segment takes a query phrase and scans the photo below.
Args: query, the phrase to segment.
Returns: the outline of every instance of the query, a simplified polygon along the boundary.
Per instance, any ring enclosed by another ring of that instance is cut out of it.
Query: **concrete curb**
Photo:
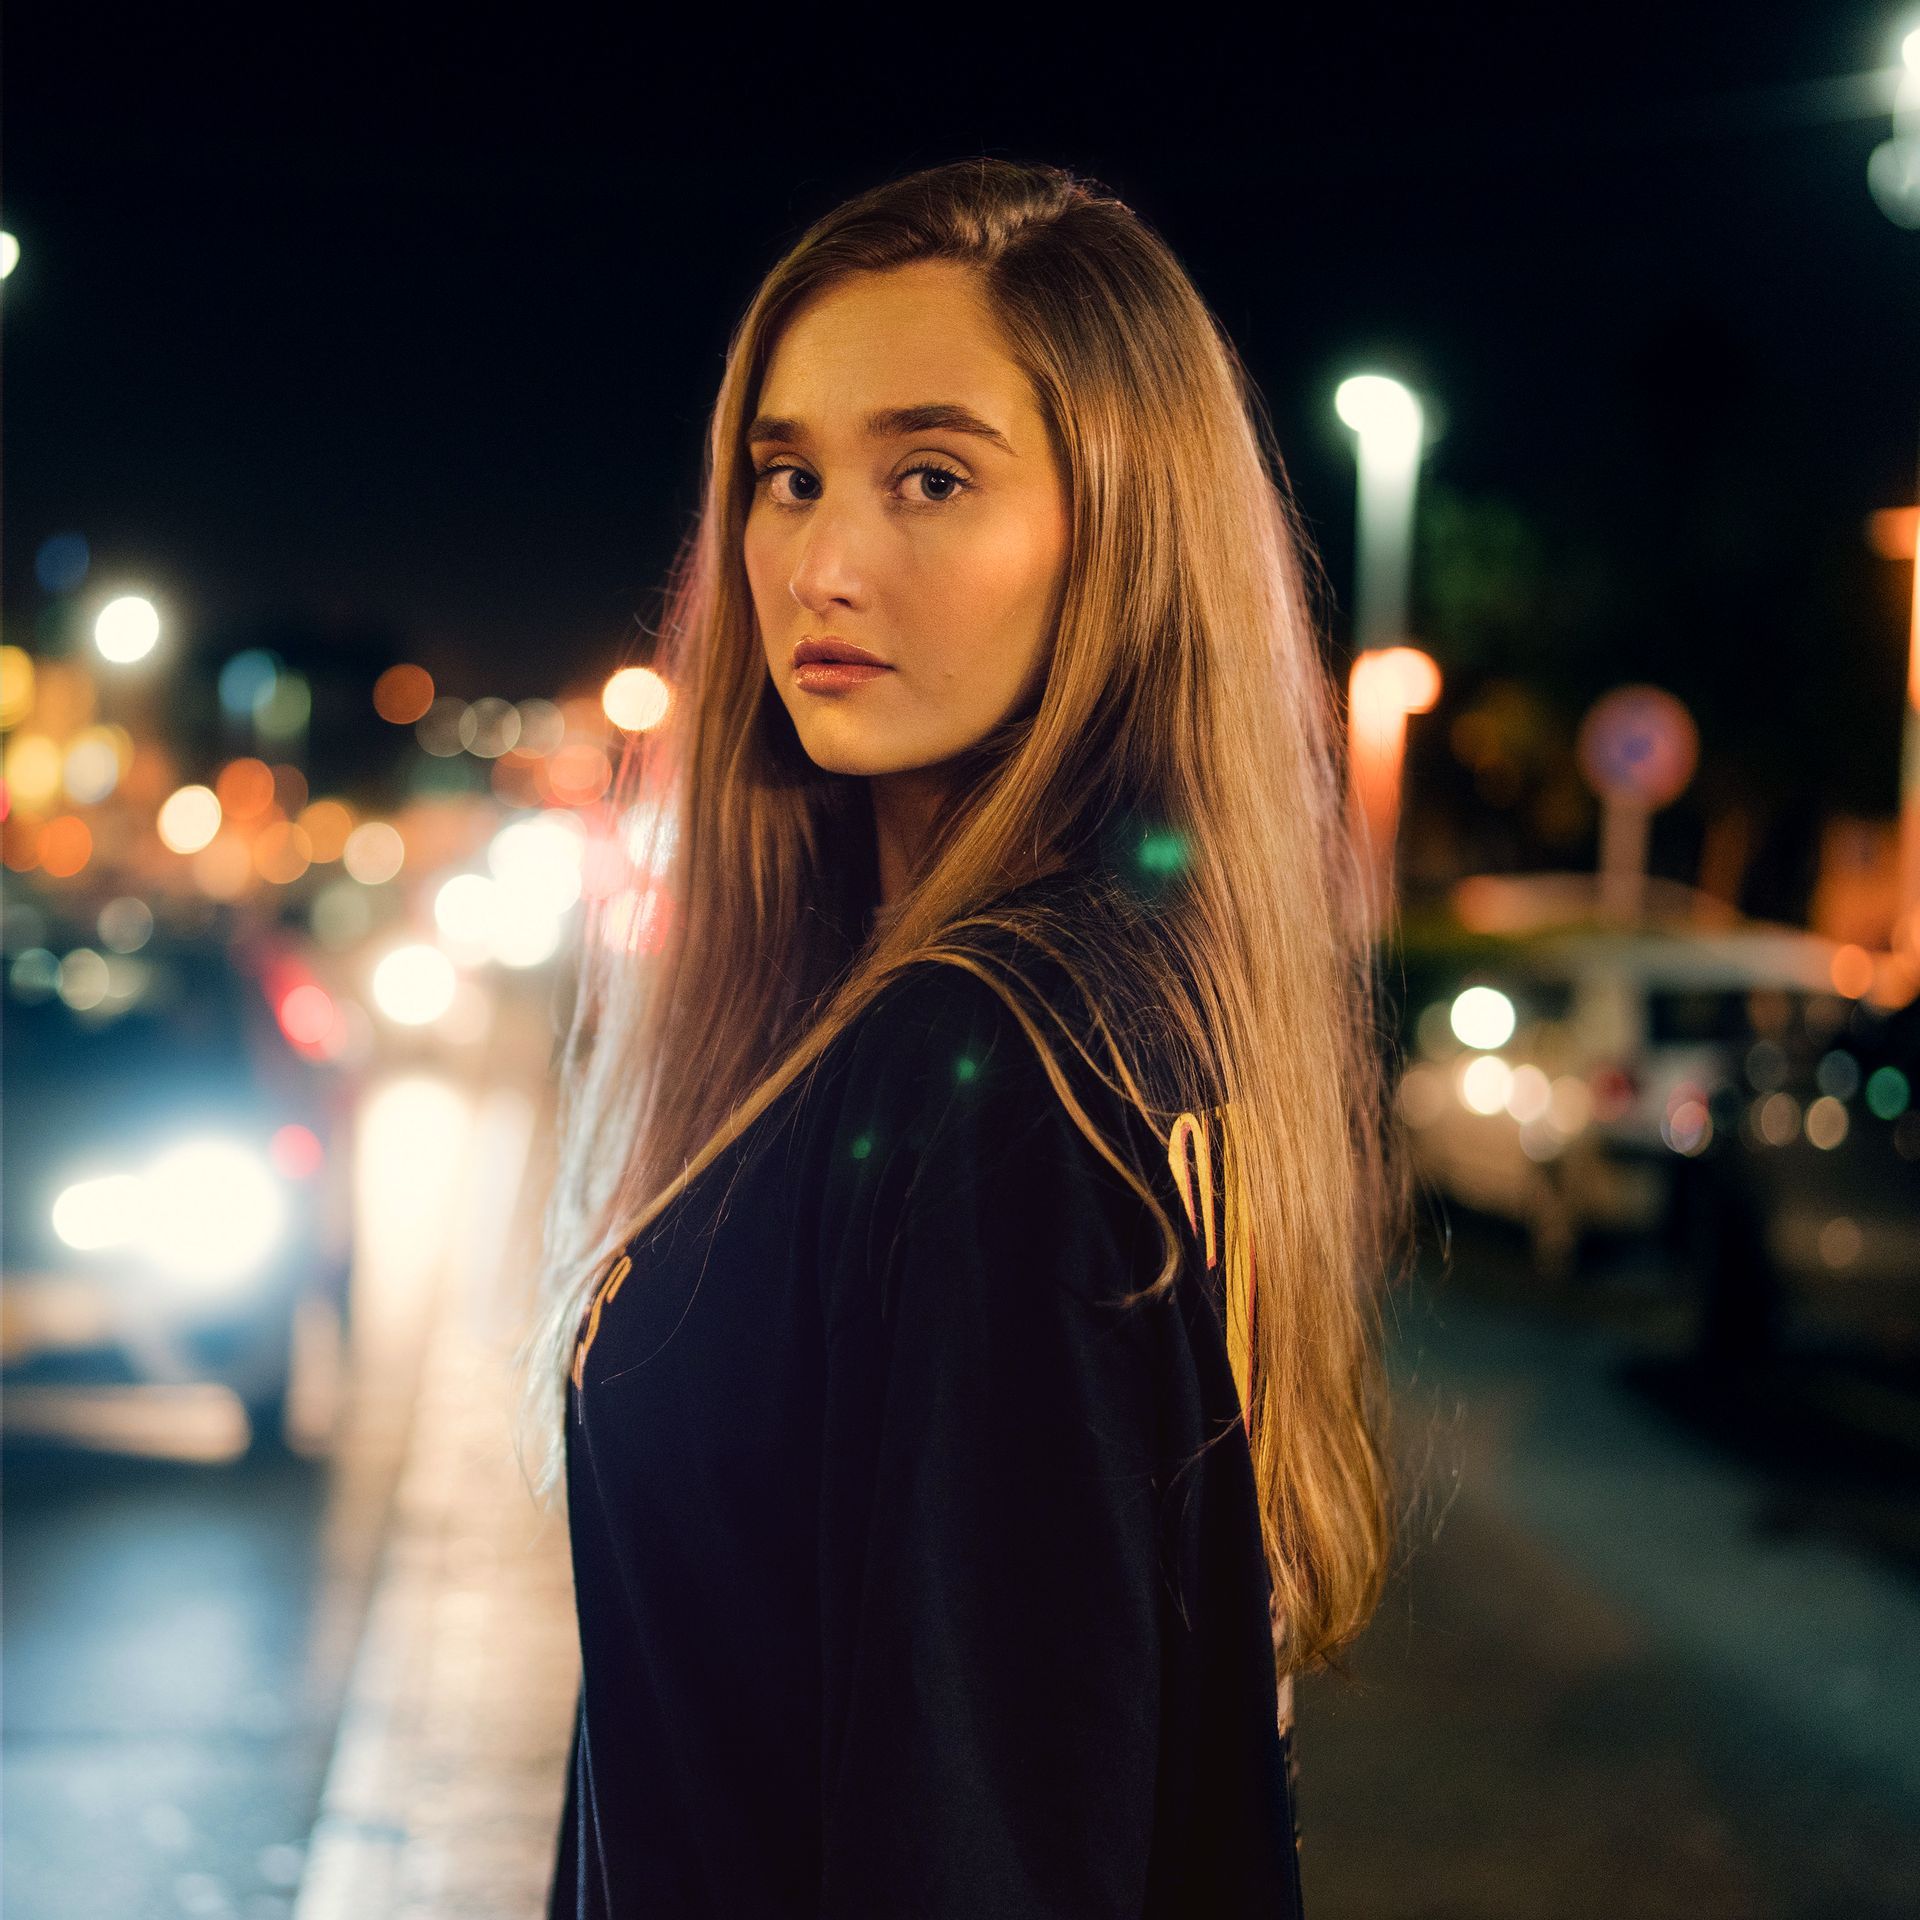
[[[578,1679],[578,1642],[565,1525],[535,1508],[514,1460],[510,1436],[510,1343],[487,1296],[496,1277],[457,1257],[450,1264],[425,1352],[405,1464],[312,1838],[293,1920],[537,1920],[543,1914],[560,1822]],[[475,1160],[513,1161],[508,1207],[525,1160],[526,1124],[495,1114],[494,1137],[476,1140]]]

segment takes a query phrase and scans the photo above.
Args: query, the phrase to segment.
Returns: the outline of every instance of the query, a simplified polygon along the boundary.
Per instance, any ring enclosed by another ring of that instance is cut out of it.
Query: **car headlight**
[[[1487,985],[1466,987],[1453,1001],[1449,1011],[1449,1023],[1454,1036],[1465,1046],[1471,1049],[1490,1052],[1504,1045],[1514,1034],[1517,1022],[1516,1008],[1509,996],[1498,989]]]
[[[63,1243],[88,1253],[123,1246],[137,1250],[171,1278],[206,1283],[232,1282],[256,1270],[281,1238],[286,1224],[286,1195],[267,1162],[259,1153],[230,1140],[200,1139],[173,1146],[140,1174],[117,1173],[70,1184],[53,1203],[52,1224]]]

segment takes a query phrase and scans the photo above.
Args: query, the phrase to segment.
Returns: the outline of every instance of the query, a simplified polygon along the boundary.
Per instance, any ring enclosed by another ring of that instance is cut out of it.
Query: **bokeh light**
[[[435,947],[421,943],[413,943],[390,950],[375,966],[371,984],[375,1004],[387,1018],[401,1025],[426,1025],[439,1017],[452,1003],[458,978],[450,960]]]
[[[533,698],[518,703],[520,729],[516,747],[518,752],[532,758],[541,758],[553,752],[564,742],[566,721],[559,708],[546,699]]]
[[[489,867],[503,890],[524,910],[555,916],[565,912],[580,897],[585,835],[577,820],[569,815],[549,812],[527,817],[506,826],[492,839],[487,856]]]
[[[291,818],[299,814],[308,804],[309,790],[306,775],[292,763],[277,763],[271,767],[274,802],[285,815]]]
[[[90,566],[91,556],[88,543],[81,533],[69,531],[50,536],[41,542],[35,557],[35,574],[40,585],[47,593],[58,595],[72,593],[83,584]]]
[[[84,870],[91,856],[93,847],[92,833],[86,822],[75,815],[61,815],[45,823],[39,838],[38,854],[41,869],[51,877],[59,879],[69,878]]]
[[[304,875],[311,863],[311,846],[306,834],[297,824],[281,821],[266,826],[254,842],[251,850],[254,867],[263,880],[276,885],[292,884]]]
[[[1349,703],[1356,724],[1373,732],[1398,722],[1408,715],[1430,712],[1440,696],[1441,678],[1438,666],[1427,653],[1407,645],[1367,649],[1355,656],[1350,674]]]
[[[33,658],[20,647],[9,644],[0,647],[0,730],[11,729],[32,711],[35,688],[35,668]]]
[[[1514,1068],[1505,1104],[1507,1112],[1521,1124],[1528,1124],[1547,1118],[1551,1105],[1551,1087],[1547,1075],[1538,1066],[1528,1063]]]
[[[304,675],[284,670],[278,675],[270,692],[254,706],[254,724],[261,737],[277,740],[295,740],[305,731],[311,716],[311,687]]]
[[[250,820],[264,813],[274,802],[274,777],[270,768],[258,758],[242,757],[227,764],[216,777],[214,789],[226,818],[237,821]]]
[[[250,846],[245,837],[232,827],[223,825],[206,846],[192,856],[191,869],[195,883],[204,894],[216,901],[229,902],[239,899],[253,883],[254,874]]]
[[[132,896],[121,896],[106,903],[101,909],[96,922],[98,934],[103,944],[117,953],[130,954],[145,945],[154,930],[154,916],[144,900]]]
[[[344,845],[342,857],[348,873],[363,885],[378,885],[390,880],[401,871],[405,857],[404,843],[399,833],[389,822],[375,820],[363,823],[350,833]]]
[[[324,1161],[324,1154],[319,1138],[308,1128],[295,1122],[279,1127],[269,1140],[268,1157],[276,1172],[290,1180],[304,1180],[312,1177],[320,1171]]]
[[[1449,1018],[1452,1031],[1462,1044],[1473,1049],[1488,1050],[1503,1046],[1515,1030],[1516,1016],[1513,1004],[1507,995],[1492,987],[1483,985],[1466,988],[1453,1001]]]
[[[171,794],[160,808],[157,824],[162,843],[175,853],[184,855],[196,853],[210,843],[222,824],[222,804],[212,789],[198,784],[182,787]]]
[[[59,998],[73,1011],[86,1012],[98,1007],[108,994],[110,976],[105,958],[92,948],[81,947],[71,950],[61,958],[57,980]]]
[[[114,791],[124,767],[131,760],[131,741],[122,728],[101,726],[85,729],[68,744],[62,766],[63,783],[69,798],[81,805],[97,805]]]
[[[215,1280],[234,1278],[257,1268],[278,1241],[286,1221],[285,1197],[265,1160],[241,1144],[222,1140],[199,1140],[172,1148],[154,1163],[145,1180],[140,1241],[149,1258],[164,1271],[182,1279]]]
[[[99,1251],[128,1241],[137,1229],[145,1196],[143,1181],[131,1174],[110,1174],[74,1182],[63,1188],[54,1200],[51,1219],[56,1234],[68,1246],[80,1252]]]
[[[1384,375],[1360,374],[1341,381],[1334,395],[1335,410],[1344,424],[1387,457],[1407,457],[1418,451],[1423,429],[1423,415],[1419,402],[1402,383]]]
[[[355,823],[352,811],[345,803],[335,799],[327,798],[312,802],[299,811],[298,824],[307,835],[313,861],[322,864],[340,860]]]
[[[1869,1110],[1876,1118],[1890,1122],[1896,1120],[1907,1110],[1911,1100],[1911,1089],[1907,1076],[1897,1067],[1886,1065],[1875,1070],[1866,1083],[1865,1098]]]
[[[457,732],[462,748],[480,758],[496,759],[517,745],[521,725],[519,712],[511,703],[493,696],[486,696],[470,704],[459,717]]]
[[[231,657],[222,668],[217,685],[220,704],[229,717],[241,721],[251,721],[259,709],[272,695],[279,677],[280,661],[266,650],[248,649]]]
[[[1478,1054],[1464,1064],[1460,1081],[1460,1096],[1464,1104],[1474,1113],[1489,1117],[1501,1113],[1505,1108],[1512,1088],[1512,1070],[1506,1061],[1496,1054]]]
[[[546,763],[548,783],[556,800],[568,807],[589,805],[605,793],[611,782],[612,768],[606,752],[598,746],[583,742],[570,742],[556,751]]]
[[[45,806],[60,791],[62,776],[62,757],[56,743],[43,733],[17,734],[8,743],[4,761],[4,772],[9,793],[16,803],[30,807]]]
[[[409,663],[390,667],[376,679],[373,691],[373,705],[381,718],[394,725],[412,725],[423,717],[434,703],[435,689],[431,675],[422,667]]]
[[[449,758],[462,752],[461,725],[466,708],[464,701],[452,696],[442,696],[435,699],[415,727],[416,738],[424,751],[438,758]]]
[[[603,690],[601,703],[606,716],[625,732],[645,731],[657,726],[664,717],[669,704],[669,690],[663,678],[649,668],[635,666],[618,670],[608,680]]]
[[[123,595],[107,603],[96,617],[94,633],[95,646],[103,658],[115,664],[130,664],[151,655],[161,634],[158,612],[150,600],[140,595]]]
[[[44,946],[24,950],[16,956],[8,971],[9,986],[16,996],[28,1003],[44,1002],[56,994],[59,977],[59,958]]]
[[[276,1009],[279,1024],[289,1040],[298,1046],[311,1049],[322,1045],[334,1027],[336,1011],[332,997],[316,982],[297,983],[281,996]]]

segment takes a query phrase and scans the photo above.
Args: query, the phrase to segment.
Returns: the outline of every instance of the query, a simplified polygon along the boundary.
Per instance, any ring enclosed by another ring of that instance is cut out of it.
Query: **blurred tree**
[[[1420,595],[1416,634],[1447,672],[1527,672],[1538,668],[1545,612],[1547,556],[1541,535],[1511,502],[1496,496],[1470,497],[1436,481],[1423,494],[1417,524],[1415,569]]]

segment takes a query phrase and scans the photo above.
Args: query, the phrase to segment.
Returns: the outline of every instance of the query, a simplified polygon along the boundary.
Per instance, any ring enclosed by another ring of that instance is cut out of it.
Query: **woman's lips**
[[[819,693],[835,693],[862,685],[891,671],[891,667],[846,661],[807,661],[794,669],[795,683],[804,690]]]

